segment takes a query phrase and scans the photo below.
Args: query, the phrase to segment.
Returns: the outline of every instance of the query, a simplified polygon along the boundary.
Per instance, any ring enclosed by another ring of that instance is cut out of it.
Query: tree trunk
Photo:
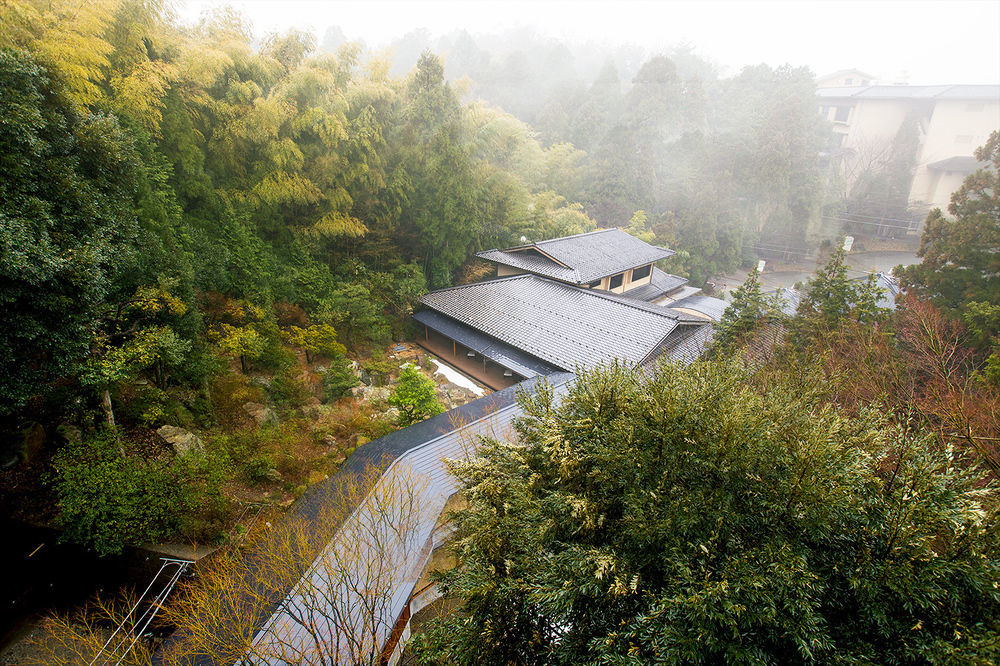
[[[246,374],[247,370],[246,365],[245,355],[240,355],[239,358],[240,358],[241,368],[243,374]]]
[[[104,411],[107,425],[112,428],[116,426],[112,403],[109,389],[105,388],[102,395],[102,407]]]

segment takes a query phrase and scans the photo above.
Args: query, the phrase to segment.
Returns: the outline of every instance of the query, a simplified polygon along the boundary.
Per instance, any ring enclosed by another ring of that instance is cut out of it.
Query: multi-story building
[[[866,168],[887,156],[894,139],[906,120],[912,118],[917,122],[918,146],[909,194],[910,208],[920,217],[933,208],[947,209],[951,193],[959,188],[964,178],[981,166],[974,157],[974,149],[984,144],[993,131],[1000,129],[1000,85],[949,85],[927,86],[892,85],[844,85],[848,81],[863,81],[867,75],[851,70],[818,79],[819,113],[832,122],[834,131],[839,137],[844,173],[848,188]]]

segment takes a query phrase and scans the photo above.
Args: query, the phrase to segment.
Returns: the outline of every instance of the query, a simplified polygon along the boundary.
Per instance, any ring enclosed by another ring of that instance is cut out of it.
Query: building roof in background
[[[653,266],[650,283],[624,292],[621,296],[642,301],[649,302],[675,291],[688,283],[688,279],[667,273]]]
[[[875,275],[875,283],[880,295],[877,306],[884,309],[892,310],[896,310],[896,296],[900,293],[901,289],[891,276],[882,272],[877,272]],[[855,278],[856,281],[861,282],[867,280],[867,276]]]
[[[703,315],[709,319],[716,322],[720,321],[724,312],[730,304],[721,299],[701,294],[695,294],[665,305],[665,307],[683,312],[685,310],[690,310]]]
[[[453,319],[564,370],[574,370],[577,366],[587,368],[615,359],[634,365],[642,364],[673,331],[684,325],[707,325],[703,320],[657,306],[609,295],[596,290],[582,289],[529,274],[476,283],[432,292],[421,298],[425,305]]]
[[[672,250],[651,245],[619,229],[615,228],[601,230],[533,243],[501,250],[495,249],[477,253],[478,257],[518,269],[566,282],[583,284],[675,255]],[[532,250],[540,254],[527,253]]]
[[[875,99],[913,99],[940,100],[944,99],[963,100],[987,100],[1000,101],[1000,85],[947,85],[925,86],[893,85],[870,85],[868,86],[839,87],[819,88],[816,96],[828,98]]]
[[[797,290],[787,287],[781,287],[772,292],[767,292],[767,295],[776,294],[779,307],[783,314],[787,316],[795,316],[801,299],[801,293]]]
[[[847,69],[841,69],[826,75],[816,77],[816,81],[821,81],[838,78],[847,74],[855,74],[862,78],[870,80],[875,80],[877,77],[866,73],[857,69],[849,68]]]
[[[988,168],[989,162],[982,162],[971,156],[953,156],[951,157],[928,164],[927,168],[933,170],[955,172],[966,174],[972,173],[982,168]]]

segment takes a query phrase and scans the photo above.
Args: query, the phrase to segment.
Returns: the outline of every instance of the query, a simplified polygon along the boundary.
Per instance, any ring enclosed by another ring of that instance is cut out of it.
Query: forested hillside
[[[751,258],[799,259],[820,240],[837,236],[841,230],[832,216],[852,205],[870,204],[872,193],[856,193],[863,201],[851,203],[835,169],[829,126],[817,115],[813,74],[807,68],[754,66],[724,77],[712,63],[686,47],[674,47],[661,54],[644,54],[639,48],[562,44],[525,31],[512,31],[501,36],[475,36],[462,32],[432,40],[429,35],[417,30],[392,44],[398,60],[412,63],[420,49],[431,47],[441,54],[448,78],[462,82],[466,97],[501,107],[529,124],[543,144],[563,153],[573,169],[563,168],[562,194],[581,203],[601,226],[619,225],[636,210],[644,210],[658,241],[686,252],[670,267],[700,283]],[[333,30],[324,41],[338,43]]]
[[[114,551],[127,540],[160,539],[180,529],[185,507],[209,522],[188,532],[208,537],[218,527],[219,483],[234,476],[280,478],[282,447],[241,430],[245,404],[300,405],[309,392],[309,377],[331,401],[347,389],[345,351],[376,375],[392,371],[379,351],[393,338],[400,339],[414,302],[428,289],[451,285],[475,251],[511,243],[522,235],[549,237],[593,228],[592,220],[558,194],[562,151],[542,148],[523,123],[495,109],[460,103],[435,55],[426,53],[407,77],[390,78],[386,60],[360,61],[358,48],[347,44],[333,54],[318,49],[311,35],[295,31],[256,43],[243,17],[225,10],[193,26],[171,20],[166,3],[110,0],[90,3],[14,1],[0,7],[0,290],[5,319],[0,336],[0,424],[9,445],[4,460],[16,470],[6,484],[26,492],[19,459],[37,466],[31,478],[53,481],[62,522],[77,539]],[[196,465],[164,462],[150,450],[149,433],[164,424],[209,430],[225,441],[208,445],[209,457]],[[143,523],[124,521],[106,544],[89,507],[104,501]],[[347,414],[339,427],[376,437],[387,426],[377,419],[349,429]],[[106,478],[73,466],[91,455],[105,461]],[[146,517],[135,517],[131,489],[157,506]],[[70,442],[50,468],[42,441]],[[119,427],[114,436],[93,434],[99,423]],[[22,505],[32,492],[14,504],[36,520],[39,509]],[[314,363],[301,377],[295,352]]]

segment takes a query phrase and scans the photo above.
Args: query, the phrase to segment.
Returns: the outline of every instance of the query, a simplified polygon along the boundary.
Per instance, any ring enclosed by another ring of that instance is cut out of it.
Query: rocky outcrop
[[[390,387],[379,387],[362,385],[351,389],[352,395],[359,398],[370,402],[383,401],[387,400],[391,392]]]
[[[193,452],[199,454],[204,452],[204,445],[201,439],[196,435],[185,429],[174,426],[165,425],[156,430],[158,436],[166,443],[171,446],[177,455],[186,455]]]
[[[280,422],[276,412],[269,406],[259,403],[248,402],[243,405],[243,409],[248,415],[252,417],[258,426],[262,426],[270,424],[276,425]]]

